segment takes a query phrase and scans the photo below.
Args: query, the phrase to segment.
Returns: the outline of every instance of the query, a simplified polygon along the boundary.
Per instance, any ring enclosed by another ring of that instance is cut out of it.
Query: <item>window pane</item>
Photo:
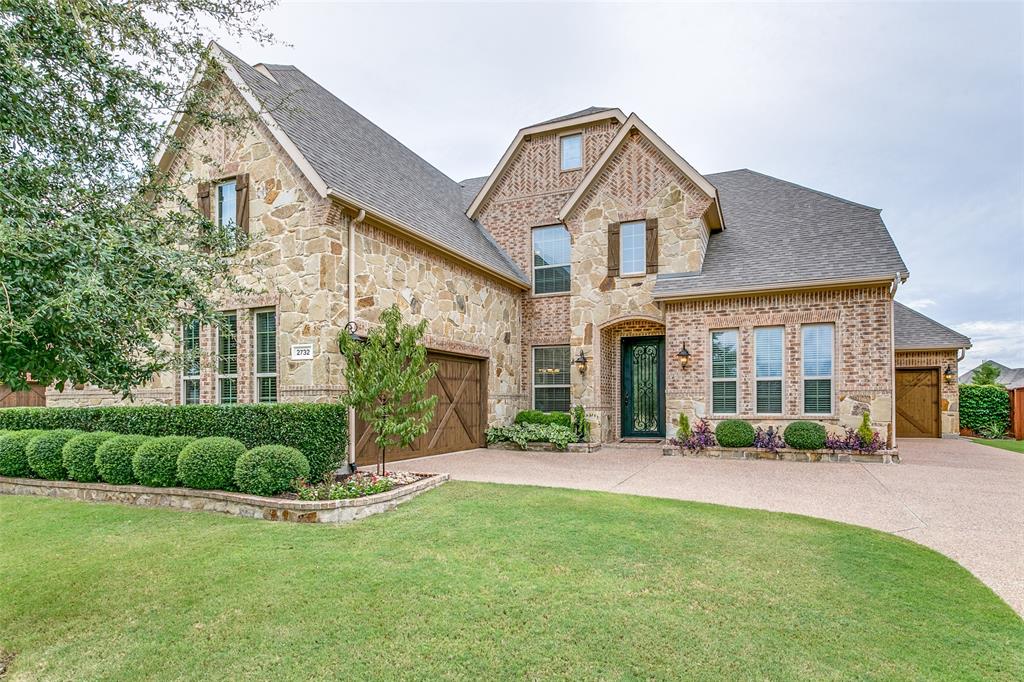
[[[582,166],[582,134],[568,135],[561,138],[561,170],[567,170],[579,168]]]
[[[196,376],[200,373],[199,350],[199,340],[200,326],[198,320],[192,320],[184,326],[183,333],[183,349],[184,357],[183,376]]]
[[[782,377],[783,351],[783,328],[777,327],[775,328],[755,328],[756,372],[756,377]]]
[[[237,316],[232,314],[225,317],[224,321],[218,326],[218,341],[219,373],[224,374],[235,374],[237,370]]]
[[[256,318],[256,373],[261,374],[271,374],[277,372],[276,320],[276,314],[272,311],[257,313]]]
[[[200,404],[199,379],[188,379],[184,381],[184,404]]]
[[[562,224],[548,227],[533,229],[534,261],[534,266],[557,265],[568,265],[570,261],[570,240],[568,231]]]
[[[570,270],[568,266],[552,267],[540,268],[535,271],[535,293],[540,294],[564,292],[569,292],[571,287],[570,276]]]
[[[831,380],[825,379],[804,380],[804,412],[808,414],[826,414],[831,413]]]
[[[273,403],[277,402],[277,377],[260,377],[258,380],[258,401],[262,403]]]
[[[712,409],[714,413],[721,414],[729,414],[737,412],[736,387],[736,382],[732,381],[720,381],[712,383],[712,398],[713,404]]]
[[[563,385],[567,386],[570,382],[569,368],[570,360],[570,349],[566,346],[558,347],[539,347],[534,349],[534,385]]]
[[[236,219],[236,186],[234,181],[222,183],[217,186],[217,224],[223,227],[234,227]]]
[[[570,408],[570,387],[539,387],[535,389],[534,408],[545,412],[568,412]]]
[[[764,414],[782,414],[782,382],[779,380],[758,380],[756,386],[756,412]]]
[[[811,325],[802,327],[803,341],[803,375],[811,377],[828,377],[832,375],[833,331],[832,325]]]
[[[735,330],[712,332],[712,378],[728,378],[732,379],[737,377],[737,333]]]
[[[620,271],[624,274],[646,273],[646,223],[642,221],[633,222],[623,223],[620,228]]]
[[[226,404],[232,404],[237,403],[237,378],[219,378],[220,390],[220,402]]]

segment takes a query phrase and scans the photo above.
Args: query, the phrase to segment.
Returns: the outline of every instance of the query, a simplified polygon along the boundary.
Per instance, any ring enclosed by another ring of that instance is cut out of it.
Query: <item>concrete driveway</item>
[[[901,465],[838,463],[817,464],[770,461],[736,461],[664,456],[652,449],[608,448],[589,454],[515,452],[480,449],[388,464],[388,469],[447,473],[459,480],[576,488],[689,500],[808,515],[874,528],[911,539],[945,554],[971,571],[1024,616],[1024,456],[962,440],[905,440],[900,440]]]

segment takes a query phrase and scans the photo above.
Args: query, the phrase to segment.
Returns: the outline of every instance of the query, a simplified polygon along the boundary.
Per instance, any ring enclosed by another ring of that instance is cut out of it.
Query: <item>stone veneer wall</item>
[[[489,423],[510,422],[522,403],[522,393],[519,383],[522,359],[520,333],[521,295],[518,289],[503,284],[475,270],[456,264],[430,248],[419,246],[402,237],[375,226],[362,224],[357,227],[356,254],[356,320],[362,330],[378,322],[381,311],[396,303],[409,321],[428,320],[425,343],[430,349],[488,359],[488,405]]]
[[[685,343],[691,355],[689,366],[684,369],[674,362],[667,362],[667,408],[671,424],[682,411],[692,419],[706,417],[713,422],[732,417],[747,419],[756,424],[784,425],[799,418],[820,421],[833,428],[858,425],[863,411],[870,410],[872,426],[888,440],[892,437],[893,381],[893,355],[891,343],[892,303],[886,286],[877,287],[761,294],[718,299],[704,299],[667,303],[665,319],[667,331],[666,354],[670,359]],[[834,409],[831,415],[802,415],[801,324],[835,323],[834,386]],[[759,416],[754,411],[754,378],[753,329],[759,326],[785,326],[783,392],[784,414]],[[738,386],[738,415],[710,415],[710,332],[717,329],[739,329]]]
[[[943,437],[958,437],[960,432],[959,415],[959,385],[957,381],[947,384],[942,377],[942,373],[947,365],[951,365],[955,375],[959,376],[958,365],[958,351],[954,349],[940,349],[942,350],[900,351],[895,352],[895,364],[897,368],[935,368],[939,370],[941,410],[941,433]]]

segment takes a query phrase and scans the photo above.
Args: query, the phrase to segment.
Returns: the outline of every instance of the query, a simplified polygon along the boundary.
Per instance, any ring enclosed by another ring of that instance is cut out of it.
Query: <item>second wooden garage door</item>
[[[896,373],[896,431],[897,437],[919,438],[924,437],[940,437],[939,406],[940,396],[939,373],[937,369],[899,369]]]
[[[487,380],[485,360],[430,352],[427,361],[437,364],[437,372],[428,385],[429,394],[438,396],[434,417],[427,433],[415,441],[411,448],[388,450],[387,461],[394,461],[481,447],[485,444]],[[379,451],[370,434],[361,420],[357,420],[356,463],[360,466],[376,464],[379,458]]]

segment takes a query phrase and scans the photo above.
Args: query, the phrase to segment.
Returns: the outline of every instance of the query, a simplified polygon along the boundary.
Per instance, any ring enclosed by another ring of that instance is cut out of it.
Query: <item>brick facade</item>
[[[943,379],[942,374],[946,367],[951,367],[955,376],[959,376],[958,365],[959,352],[953,348],[944,350],[898,351],[895,354],[895,364],[897,368],[920,368],[937,369],[939,373],[940,389],[940,414],[941,433],[943,437],[956,437],[960,434],[959,415],[959,383],[955,380],[949,384]]]

